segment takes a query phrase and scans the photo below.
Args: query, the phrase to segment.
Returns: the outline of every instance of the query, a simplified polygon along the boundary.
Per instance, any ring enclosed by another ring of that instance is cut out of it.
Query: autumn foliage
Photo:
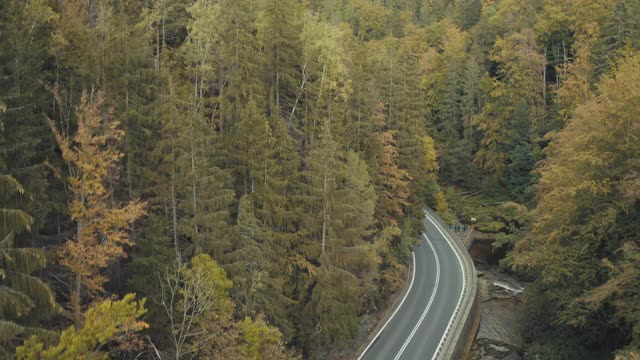
[[[123,204],[118,204],[113,197],[113,181],[117,179],[118,164],[124,154],[118,149],[124,133],[119,127],[119,123],[103,105],[103,96],[100,92],[93,98],[85,92],[76,110],[78,129],[75,135],[68,137],[58,131],[53,121],[49,122],[69,169],[68,188],[72,195],[69,209],[71,217],[77,224],[76,234],[73,239],[68,240],[59,252],[61,264],[66,265],[75,276],[76,287],[72,294],[72,306],[74,310],[74,321],[78,324],[79,318],[82,285],[93,295],[99,294],[107,278],[102,271],[112,262],[125,256],[125,247],[132,244],[129,234],[133,223],[144,214],[145,203],[136,200]]]

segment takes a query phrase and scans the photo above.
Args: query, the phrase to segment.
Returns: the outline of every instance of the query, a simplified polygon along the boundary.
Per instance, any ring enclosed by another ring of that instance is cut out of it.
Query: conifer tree
[[[260,11],[256,22],[258,34],[265,57],[268,71],[268,75],[266,84],[269,92],[269,112],[277,117],[288,112],[293,102],[293,90],[296,86],[299,78],[295,65],[299,63],[300,51],[300,43],[297,36],[300,32],[300,22],[302,11],[299,1],[291,0],[262,0],[258,2]]]
[[[192,254],[206,251],[219,259],[228,245],[230,227],[228,223],[230,208],[234,200],[231,188],[232,177],[229,171],[221,168],[219,136],[213,127],[197,108],[197,100],[190,96],[193,85],[184,83],[177,79],[170,86],[170,93],[164,100],[162,136],[155,149],[155,155],[161,162],[160,170],[155,175],[154,197],[153,201],[166,208],[167,215],[171,220],[172,239],[174,244],[174,250],[178,259],[187,258]]]
[[[45,336],[52,335],[38,326],[38,320],[44,320],[60,311],[55,299],[55,294],[45,282],[36,276],[37,272],[43,269],[47,264],[46,254],[41,249],[14,246],[16,236],[25,231],[30,231],[33,218],[20,209],[1,207],[0,212],[0,285],[0,312],[1,316],[0,325],[0,352],[3,356],[10,357],[18,338],[25,335],[40,334]],[[11,201],[11,196],[17,194],[24,195],[24,189],[11,175],[0,175],[0,188],[2,188],[2,202],[6,207]]]
[[[60,211],[61,205],[56,201],[62,197],[63,191],[51,185],[51,172],[47,165],[56,157],[50,144],[50,130],[42,120],[42,114],[49,111],[52,96],[44,87],[51,74],[47,68],[47,48],[50,37],[52,25],[59,19],[59,15],[44,1],[39,0],[26,2],[13,0],[0,3],[0,31],[3,35],[0,40],[0,97],[5,103],[4,111],[0,111],[0,120],[3,124],[5,136],[2,140],[2,155],[5,159],[5,163],[1,169],[2,173],[13,176],[30,196],[23,197],[21,208],[33,216],[31,237],[36,238],[40,229],[44,226],[46,215]]]
[[[257,215],[266,226],[273,231],[276,237],[283,236],[282,242],[290,242],[284,239],[293,236],[299,230],[301,211],[298,197],[302,177],[300,173],[302,160],[298,151],[298,143],[290,136],[285,123],[280,119],[272,116],[268,118],[273,141],[268,144],[272,147],[266,151],[271,154],[271,158],[266,169],[264,187],[263,191],[256,192],[256,197],[259,207],[256,211]],[[279,246],[289,246],[284,243]]]
[[[305,319],[301,330],[309,344],[304,344],[310,353],[317,354],[324,348],[339,348],[345,345],[344,341],[354,336],[358,326],[358,315],[361,304],[360,296],[362,293],[362,289],[357,278],[350,273],[324,262],[318,269],[316,280],[309,299],[303,311]]]
[[[254,317],[261,313],[269,315],[277,325],[285,329],[291,329],[292,325],[287,318],[287,310],[293,303],[285,294],[283,289],[285,281],[277,265],[277,253],[273,248],[279,246],[274,243],[271,233],[265,230],[263,226],[255,216],[251,195],[243,195],[239,203],[237,223],[235,231],[236,238],[233,243],[233,251],[228,254],[229,263],[226,267],[234,280],[235,285],[233,291],[239,313],[244,317]]]
[[[313,240],[319,242],[311,246],[321,251],[311,253],[316,255],[312,257],[318,259],[320,254],[325,254],[330,241],[330,231],[333,218],[333,204],[339,173],[344,171],[344,164],[338,157],[337,145],[333,137],[329,121],[325,119],[320,137],[314,143],[306,161],[307,170],[305,174],[307,192],[305,196],[306,228]]]
[[[339,176],[338,182],[340,187],[336,190],[334,210],[336,219],[332,223],[332,231],[334,235],[339,241],[335,246],[349,247],[361,245],[367,238],[372,233],[371,228],[374,223],[374,212],[377,197],[369,175],[366,163],[356,152],[348,152],[346,155],[346,163],[345,172]]]
[[[267,59],[262,51],[257,26],[258,11],[260,7],[258,3],[247,0],[233,1],[229,0],[220,3],[219,18],[220,29],[216,35],[220,42],[217,46],[216,62],[218,71],[217,78],[217,101],[214,105],[212,117],[219,117],[218,125],[219,130],[223,131],[240,120],[242,110],[250,100],[255,101],[258,108],[265,110],[268,95],[265,87],[266,75],[266,63]],[[210,22],[206,22],[208,27]]]
[[[395,132],[391,130],[383,130],[379,134],[380,156],[378,166],[375,173],[374,182],[380,189],[381,196],[378,198],[378,202],[376,208],[376,216],[379,221],[386,225],[391,225],[398,226],[400,217],[404,214],[404,207],[409,205],[408,199],[410,195],[408,182],[410,179],[406,170],[399,168],[397,161],[398,157],[398,151],[394,137]]]

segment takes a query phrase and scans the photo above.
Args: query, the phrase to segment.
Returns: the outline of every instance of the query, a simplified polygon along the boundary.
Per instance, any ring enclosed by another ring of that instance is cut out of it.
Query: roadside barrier
[[[478,308],[479,304],[477,298],[477,278],[474,264],[466,248],[470,242],[473,235],[473,229],[461,239],[451,231],[451,229],[440,217],[435,211],[427,207],[425,212],[434,222],[439,231],[444,234],[454,250],[458,259],[462,265],[463,269],[463,295],[456,307],[454,314],[436,351],[432,359],[460,359],[465,357],[469,347],[469,338],[473,339],[477,330],[479,310]]]

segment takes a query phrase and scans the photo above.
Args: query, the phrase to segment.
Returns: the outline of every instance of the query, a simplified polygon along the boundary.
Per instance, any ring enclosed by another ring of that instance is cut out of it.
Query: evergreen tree
[[[228,122],[234,123],[240,121],[241,111],[251,99],[256,102],[256,106],[261,109],[265,108],[268,98],[265,73],[266,61],[261,45],[256,21],[258,16],[259,4],[248,0],[221,2],[218,22],[221,23],[218,35],[220,42],[217,46],[219,50],[217,54],[218,76],[217,85],[218,101],[214,106],[212,118],[219,114],[219,129],[223,131],[230,127],[224,124]],[[210,26],[211,21],[204,19],[203,26]]]
[[[48,61],[47,49],[52,26],[60,17],[50,8],[46,1],[7,1],[0,4],[0,31],[3,35],[0,39],[0,98],[6,105],[0,116],[4,128],[1,155],[5,160],[1,173],[12,175],[30,195],[23,197],[21,208],[33,216],[32,231],[30,235],[35,239],[44,226],[47,215],[61,211],[58,201],[64,192],[52,185],[51,172],[48,165],[55,162],[55,155],[51,146],[50,130],[42,118],[42,114],[50,112],[52,97],[45,87],[51,76]]]
[[[256,23],[258,34],[265,58],[269,75],[266,80],[266,85],[269,90],[269,112],[277,117],[288,112],[292,105],[295,96],[293,90],[298,84],[299,75],[295,65],[299,63],[300,53],[300,42],[297,36],[300,32],[302,8],[297,0],[260,0],[259,5],[259,11]]]
[[[162,138],[156,145],[155,153],[162,165],[159,172],[155,174],[154,202],[165,207],[170,218],[175,253],[178,259],[187,258],[192,254],[205,251],[220,259],[228,244],[230,227],[228,222],[230,208],[234,201],[232,188],[232,178],[230,172],[220,168],[220,143],[218,134],[197,109],[197,100],[189,99],[189,85],[178,82],[172,89],[164,104]]]
[[[312,146],[306,164],[307,169],[304,175],[306,180],[307,190],[304,198],[305,202],[305,227],[312,241],[309,255],[311,259],[317,260],[321,254],[325,254],[330,243],[330,230],[333,219],[333,203],[335,192],[337,188],[338,174],[344,170],[344,163],[340,160],[336,143],[333,137],[329,121],[325,119],[321,135]]]
[[[15,237],[22,232],[31,230],[32,217],[20,209],[2,207],[0,211],[1,216],[0,229],[0,282],[0,344],[0,353],[7,357],[11,356],[20,337],[35,334],[50,336],[47,332],[39,326],[39,320],[44,320],[60,311],[59,307],[55,301],[55,294],[45,282],[36,276],[38,271],[42,270],[47,264],[46,254],[40,248],[14,247]],[[0,186],[3,190],[2,203],[9,204],[13,194],[24,194],[24,189],[11,175],[0,175]]]

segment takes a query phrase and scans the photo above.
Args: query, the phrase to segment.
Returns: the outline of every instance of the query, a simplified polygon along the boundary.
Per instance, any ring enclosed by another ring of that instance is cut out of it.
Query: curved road
[[[410,359],[434,359],[436,351],[454,314],[455,309],[462,296],[463,282],[463,268],[452,247],[436,226],[435,220],[425,216],[424,222],[425,230],[423,236],[424,242],[413,251],[414,268],[409,285],[409,289],[394,312],[359,358],[368,360],[379,359],[389,360]]]

